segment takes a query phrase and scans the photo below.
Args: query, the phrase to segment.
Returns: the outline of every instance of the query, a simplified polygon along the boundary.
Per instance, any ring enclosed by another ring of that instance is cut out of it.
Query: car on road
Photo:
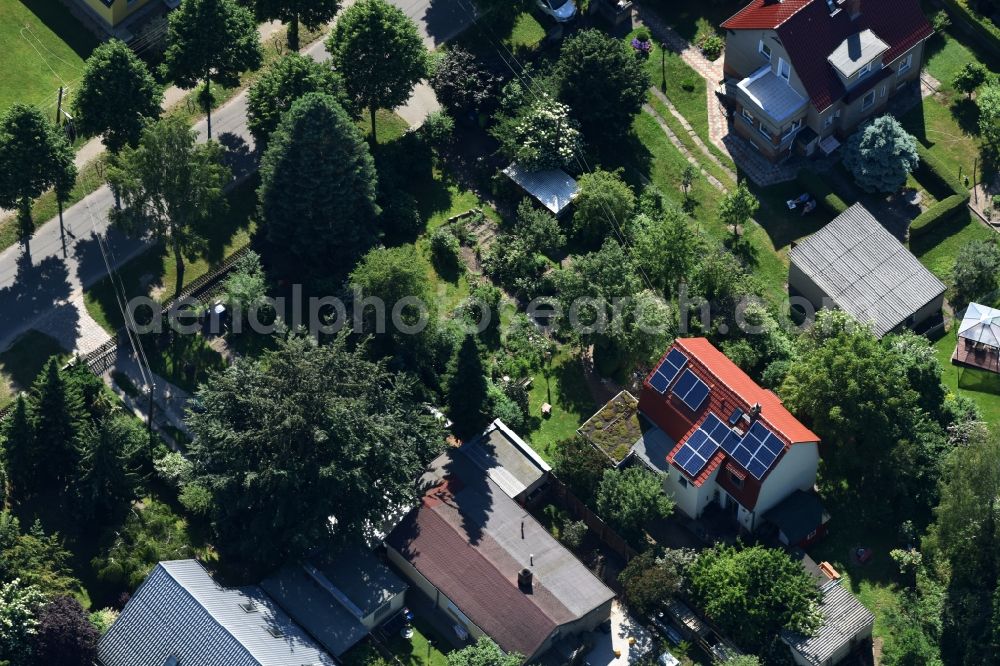
[[[550,16],[557,22],[563,23],[571,20],[577,16],[577,8],[575,0],[536,0],[537,4],[541,11]]]

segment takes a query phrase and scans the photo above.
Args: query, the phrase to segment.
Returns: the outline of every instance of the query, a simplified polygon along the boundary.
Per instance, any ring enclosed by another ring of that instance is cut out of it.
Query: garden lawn
[[[71,93],[83,72],[83,64],[98,42],[61,3],[50,0],[0,0],[0,90],[0,113],[5,112],[13,103],[21,102],[42,107],[54,118],[59,87],[64,85]]]
[[[532,426],[526,437],[534,448],[547,462],[552,463],[557,442],[574,436],[577,430],[597,409],[587,385],[580,358],[570,350],[565,348],[553,357],[548,368],[535,373],[529,395],[529,418]],[[541,418],[541,405],[546,402],[552,405],[552,414],[547,418]]]
[[[60,362],[66,358],[67,353],[55,339],[38,331],[30,330],[21,336],[6,350],[0,353],[0,409],[13,402],[19,392],[28,389],[47,364],[50,357],[55,356],[60,357]]]
[[[942,380],[948,391],[957,395],[963,395],[974,400],[979,407],[986,422],[996,433],[1000,427],[1000,374],[992,373],[981,370],[961,368],[951,363],[951,357],[956,347],[958,321],[954,321],[951,330],[934,344],[938,359],[943,369]]]
[[[447,642],[436,634],[431,626],[418,616],[412,622],[413,630],[413,635],[410,639],[406,639],[396,632],[387,642],[387,646],[404,666],[447,666],[447,657],[437,646],[448,646]]]
[[[967,119],[967,103],[977,115],[974,102],[961,99],[949,106],[932,96],[924,99],[921,105],[915,107],[900,118],[901,123],[905,129],[916,137],[921,143],[947,167],[952,175],[970,176],[975,162],[980,153],[981,144],[978,135],[978,118],[973,122]],[[979,172],[981,172],[983,160],[979,159]]]
[[[926,234],[912,239],[910,243],[910,249],[930,271],[947,284],[952,284],[952,273],[957,255],[962,246],[976,240],[987,240],[995,238],[996,234],[974,219],[967,210],[963,210],[952,220],[939,227],[933,229]]]
[[[623,163],[627,170],[626,174],[636,188],[641,188],[643,178],[649,180],[677,202],[681,202],[680,186],[682,173],[687,163],[683,155],[674,147],[653,118],[644,111],[636,117],[633,127],[640,146],[619,152],[634,161]],[[744,236],[749,242],[751,255],[749,263],[752,271],[761,281],[770,300],[776,305],[787,299],[786,287],[788,267],[787,256],[778,252],[768,232],[758,224],[752,222],[744,232]],[[721,194],[703,178],[698,178],[692,186],[691,195],[696,204],[692,214],[701,231],[722,242],[732,234],[719,219],[718,210]],[[767,211],[762,208],[758,216],[764,216]]]
[[[743,2],[724,2],[700,0],[651,0],[650,5],[677,33],[689,41],[693,41],[697,32],[697,24],[699,19],[704,19],[715,28],[717,33],[722,34],[720,24],[734,14],[747,3]]]
[[[185,262],[183,284],[187,284],[208,272],[234,252],[247,244],[255,227],[257,178],[250,178],[228,194],[229,208],[227,214],[212,222],[205,252],[195,260]],[[159,243],[121,267],[117,271],[130,299],[139,296],[151,296],[161,301],[169,300],[177,290],[178,278],[173,251],[163,243]],[[112,282],[106,277],[84,293],[88,313],[109,333],[114,333],[125,323],[119,307]]]

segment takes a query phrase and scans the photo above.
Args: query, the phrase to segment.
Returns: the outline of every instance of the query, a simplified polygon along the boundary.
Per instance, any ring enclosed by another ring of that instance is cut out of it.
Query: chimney
[[[755,420],[760,416],[762,408],[760,403],[756,403],[749,409],[749,416],[751,423]]]
[[[525,593],[531,593],[533,585],[533,574],[531,570],[527,568],[522,568],[518,574],[518,586],[521,591]]]
[[[860,59],[862,54],[861,46],[860,33],[854,33],[847,38],[848,48],[848,56],[852,61],[856,61]]]
[[[860,16],[861,12],[861,0],[846,0],[846,8],[851,19],[853,20]]]

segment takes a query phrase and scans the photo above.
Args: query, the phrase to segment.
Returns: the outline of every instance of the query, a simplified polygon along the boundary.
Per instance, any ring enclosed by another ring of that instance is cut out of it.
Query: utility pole
[[[147,426],[148,433],[150,437],[150,441],[152,441],[154,405],[155,382],[151,380],[149,387],[149,410]]]
[[[978,156],[974,157],[973,175],[973,190],[974,201],[977,205],[978,203],[977,184],[976,175],[978,164]]]
[[[60,86],[58,94],[58,98],[56,116],[55,122],[57,127],[62,125],[61,124],[62,102],[63,98],[64,90],[63,86]]]

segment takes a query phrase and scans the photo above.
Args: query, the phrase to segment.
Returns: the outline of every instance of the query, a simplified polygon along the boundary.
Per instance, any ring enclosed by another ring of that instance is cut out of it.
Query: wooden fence
[[[627,562],[639,553],[622,537],[577,497],[572,492],[569,488],[554,475],[550,475],[550,481],[547,487],[546,498],[564,509],[576,520],[582,520],[593,534],[607,547]]]

